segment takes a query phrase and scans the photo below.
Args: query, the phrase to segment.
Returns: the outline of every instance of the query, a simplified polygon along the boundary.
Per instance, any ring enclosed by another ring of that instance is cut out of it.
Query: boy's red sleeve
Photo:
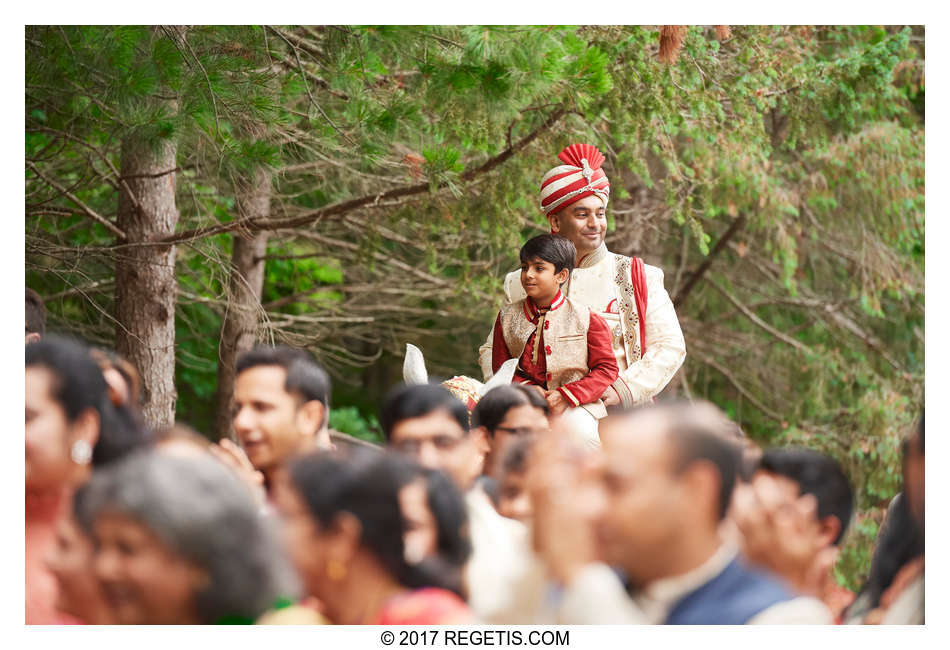
[[[609,327],[604,319],[596,313],[591,312],[587,338],[589,374],[582,379],[562,386],[559,390],[573,407],[595,402],[600,398],[606,390],[618,377],[619,369],[613,352],[611,335]]]
[[[500,321],[500,311],[494,324],[493,333],[492,360],[492,372],[496,373],[502,364],[512,357],[505,342]]]

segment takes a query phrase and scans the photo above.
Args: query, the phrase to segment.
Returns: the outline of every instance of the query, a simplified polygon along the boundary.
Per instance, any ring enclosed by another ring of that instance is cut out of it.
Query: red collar
[[[527,320],[536,323],[541,311],[534,303],[531,298],[526,298],[524,302],[524,314]],[[549,312],[557,309],[567,301],[559,289],[548,309]]]

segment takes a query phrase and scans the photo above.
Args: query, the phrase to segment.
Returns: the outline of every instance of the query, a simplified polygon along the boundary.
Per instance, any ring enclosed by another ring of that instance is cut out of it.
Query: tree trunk
[[[223,320],[219,348],[218,371],[218,384],[216,398],[216,431],[219,438],[232,437],[231,418],[231,405],[235,376],[236,356],[252,347],[257,339],[261,308],[260,302],[265,268],[264,257],[268,238],[268,231],[249,233],[239,231],[234,234],[229,283],[228,307]],[[257,169],[249,182],[240,184],[236,192],[236,206],[239,218],[265,218],[270,215],[271,175],[267,170]]]
[[[177,293],[175,270],[176,246],[135,246],[175,232],[179,217],[175,197],[177,143],[168,139],[153,144],[131,135],[122,142],[120,172],[133,195],[121,190],[119,194],[117,224],[127,235],[128,248],[120,249],[116,266],[115,312],[116,316],[116,349],[136,366],[142,378],[143,413],[147,424],[154,428],[174,423],[177,393],[175,386],[175,312]]]

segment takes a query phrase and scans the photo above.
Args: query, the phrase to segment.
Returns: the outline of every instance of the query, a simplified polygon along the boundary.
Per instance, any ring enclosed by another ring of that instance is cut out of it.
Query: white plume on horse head
[[[509,359],[502,364],[494,375],[483,385],[479,391],[480,396],[484,396],[488,392],[494,388],[502,385],[506,385],[511,383],[518,365],[518,359]]]
[[[420,349],[411,343],[407,343],[403,367],[403,378],[406,385],[423,385],[428,383],[428,376],[423,355]]]
[[[403,368],[403,378],[406,385],[416,385],[429,383],[423,352],[415,345],[407,342]],[[487,383],[483,383],[471,377],[462,376],[471,382],[477,389],[479,396],[486,394],[491,389],[501,385],[510,384],[517,368],[518,359],[510,359],[503,364]]]

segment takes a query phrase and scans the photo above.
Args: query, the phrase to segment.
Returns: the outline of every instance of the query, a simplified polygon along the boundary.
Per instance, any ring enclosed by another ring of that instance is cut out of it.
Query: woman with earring
[[[275,500],[284,520],[286,544],[307,594],[319,601],[327,618],[335,624],[457,624],[474,622],[465,601],[450,591],[440,576],[406,560],[405,546],[406,520],[400,508],[400,489],[413,478],[403,470],[399,459],[374,452],[354,453],[346,459],[322,452],[316,452],[295,458],[275,483]]]
[[[109,400],[107,385],[99,367],[89,355],[87,348],[75,342],[51,336],[26,347],[25,354],[25,483],[26,621],[30,625],[84,622],[58,609],[59,591],[56,578],[45,563],[63,544],[62,529],[57,539],[57,523],[61,516],[70,514],[74,489],[88,479],[93,469],[118,458],[137,446],[144,436],[128,409],[115,407]]]

